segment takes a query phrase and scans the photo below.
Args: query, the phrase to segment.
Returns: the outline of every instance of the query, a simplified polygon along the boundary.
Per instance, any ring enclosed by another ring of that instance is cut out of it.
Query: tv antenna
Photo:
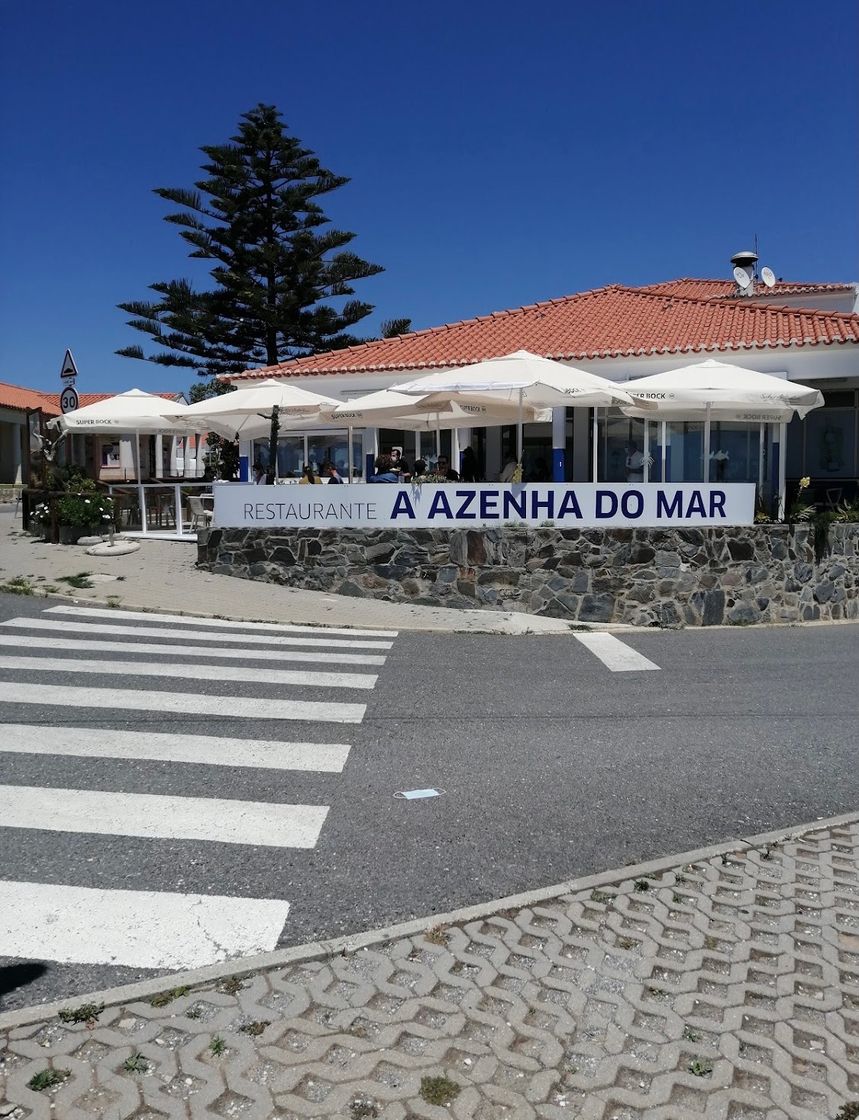
[[[736,266],[733,271],[733,275],[736,282],[741,289],[745,289],[748,288],[751,282],[751,278],[746,270],[738,266]]]
[[[761,279],[766,287],[771,288],[776,284],[776,278],[774,272],[770,267],[764,266],[761,270]]]

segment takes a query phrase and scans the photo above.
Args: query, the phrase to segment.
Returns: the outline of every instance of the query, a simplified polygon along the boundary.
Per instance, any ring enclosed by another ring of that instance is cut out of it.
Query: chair
[[[191,516],[191,523],[190,527],[191,531],[195,531],[199,528],[201,523],[204,528],[208,527],[212,520],[213,516],[212,511],[206,510],[203,505],[201,498],[195,495],[189,495],[187,499],[188,506]]]
[[[830,488],[826,490],[826,497],[827,507],[831,509],[835,509],[843,499],[843,488],[839,487],[840,488]]]

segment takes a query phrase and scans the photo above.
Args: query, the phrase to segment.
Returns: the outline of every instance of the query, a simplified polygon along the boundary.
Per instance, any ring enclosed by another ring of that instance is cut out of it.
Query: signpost
[[[72,384],[65,386],[60,395],[60,407],[63,414],[75,411],[79,406],[79,398],[76,390]]]
[[[59,376],[63,384],[59,400],[61,412],[65,414],[75,411],[79,406],[79,398],[75,388],[75,383],[78,373],[75,362],[70,350],[66,349]]]
[[[60,374],[61,379],[65,382],[70,382],[73,384],[78,374],[77,368],[70,350],[67,348],[63,361]]]

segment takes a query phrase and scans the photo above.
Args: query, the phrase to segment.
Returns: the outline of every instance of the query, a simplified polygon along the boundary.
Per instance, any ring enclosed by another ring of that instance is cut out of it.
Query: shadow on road
[[[48,971],[48,965],[40,962],[26,962],[13,965],[0,966],[0,1008],[2,1008],[3,997],[14,990],[28,985]]]

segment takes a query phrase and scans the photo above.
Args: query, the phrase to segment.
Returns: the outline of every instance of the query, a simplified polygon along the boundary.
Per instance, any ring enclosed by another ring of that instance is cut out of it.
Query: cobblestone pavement
[[[68,1023],[56,1016],[9,1028],[0,1017],[0,1117],[71,1120],[156,1120],[177,1117],[301,1120],[444,1119],[684,1120],[696,1116],[725,1120],[825,1120],[858,1115],[841,1108],[859,1097],[859,823],[841,819],[787,839],[740,842],[687,864],[660,863],[608,874],[536,902],[374,943],[291,957],[292,963],[178,990],[160,998],[97,1008],[90,1022]],[[35,1088],[48,1070],[61,1080],[56,1087]]]
[[[62,580],[82,572],[94,573],[93,587],[75,590],[76,600],[104,602],[114,596],[123,608],[157,610],[302,624],[455,632],[535,633],[570,633],[566,621],[511,612],[464,610],[368,600],[327,593],[286,588],[201,571],[195,567],[197,552],[194,542],[142,540],[140,550],[122,557],[95,557],[87,555],[83,547],[54,545],[20,531],[20,518],[15,519],[12,506],[0,506],[0,584],[23,576],[38,593],[48,587],[57,592],[71,589]]]

